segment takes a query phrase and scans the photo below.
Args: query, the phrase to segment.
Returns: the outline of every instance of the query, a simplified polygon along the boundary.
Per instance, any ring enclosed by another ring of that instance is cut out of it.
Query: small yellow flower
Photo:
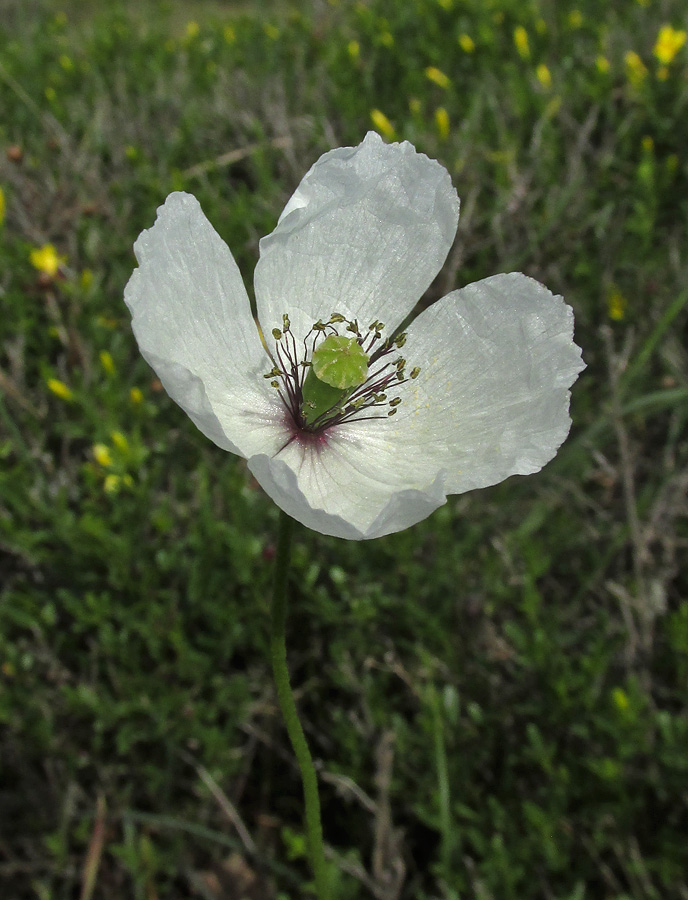
[[[360,46],[359,42],[355,40],[350,40],[347,46],[347,50],[349,55],[351,59],[355,61],[359,59],[360,55]]]
[[[612,699],[615,706],[621,711],[625,711],[629,708],[630,702],[628,697],[622,688],[617,687],[612,690]]]
[[[132,387],[130,390],[130,402],[136,406],[140,405],[143,401],[144,397],[142,391],[137,387]]]
[[[680,49],[682,48],[686,41],[687,34],[685,30],[676,30],[670,25],[663,25],[660,29],[656,42],[653,49],[654,54],[660,63],[666,66],[670,64]]]
[[[453,0],[438,0],[438,5],[446,11],[450,11],[453,7]]]
[[[187,39],[192,39],[198,36],[200,29],[199,24],[195,21],[189,21],[186,26],[185,32]]]
[[[115,447],[123,454],[128,454],[130,449],[128,440],[122,432],[118,431],[113,431],[111,434],[111,439]]]
[[[51,86],[46,87],[44,92],[45,96],[48,101],[53,102],[56,98],[56,90]]]
[[[474,52],[475,48],[475,43],[473,39],[466,33],[462,33],[458,39],[459,44],[465,53],[470,53]]]
[[[420,114],[421,110],[421,103],[419,99],[415,97],[409,98],[409,110],[412,115],[416,116]]]
[[[394,38],[392,34],[389,30],[384,30],[380,36],[380,40],[383,46],[390,48],[395,45]]]
[[[669,74],[669,68],[666,66],[661,66],[657,69],[656,76],[659,81],[664,81],[668,80]]]
[[[609,70],[610,66],[609,60],[603,55],[598,55],[595,62],[597,70],[602,74],[606,74]]]
[[[74,69],[74,64],[71,58],[65,54],[62,54],[59,58],[58,62],[64,71],[70,71]]]
[[[236,39],[236,32],[235,28],[231,25],[225,25],[223,32],[224,40],[229,44],[235,43]]]
[[[30,262],[37,270],[46,275],[53,277],[58,273],[60,266],[66,262],[66,256],[59,255],[52,244],[46,244],[41,247],[33,249],[30,253]]]
[[[621,321],[624,319],[627,306],[627,302],[625,298],[620,292],[616,286],[612,286],[609,291],[607,297],[608,314],[610,319],[614,321]]]
[[[583,18],[582,14],[578,9],[574,9],[569,13],[568,18],[568,22],[570,27],[575,29],[580,28],[583,22]]]
[[[384,113],[378,109],[373,109],[370,114],[372,122],[380,134],[390,140],[394,140],[396,136],[396,133],[393,125]]]
[[[74,397],[73,393],[69,387],[60,380],[53,378],[49,378],[46,383],[49,390],[59,398],[68,402],[72,401]]]
[[[436,109],[434,118],[437,130],[440,140],[445,140],[448,138],[450,130],[450,120],[447,111],[443,106]]]
[[[94,458],[101,467],[106,468],[112,466],[113,462],[109,448],[104,444],[98,443],[93,446],[92,450]]]
[[[437,68],[433,66],[425,68],[425,74],[427,78],[441,88],[446,90],[450,85],[450,80],[447,75]]]
[[[0,185],[0,226],[3,222],[5,217],[5,211],[6,207],[4,191]]]
[[[547,66],[543,62],[536,67],[536,75],[543,88],[549,90],[552,84],[552,80],[550,72]]]
[[[279,28],[271,23],[266,23],[264,26],[264,32],[269,39],[275,41],[279,38],[280,34]]]
[[[647,69],[639,55],[634,51],[627,51],[624,57],[627,75],[632,85],[636,87],[640,86],[647,75]]]
[[[100,362],[107,375],[114,375],[116,371],[115,363],[110,352],[104,350],[99,353]]]
[[[530,56],[530,51],[528,34],[525,28],[519,25],[514,30],[514,42],[520,56],[524,59],[528,59]]]
[[[105,478],[103,484],[104,489],[107,494],[113,494],[118,492],[121,480],[120,476],[110,473]]]
[[[80,277],[80,282],[82,289],[87,290],[91,287],[94,278],[92,270],[87,268],[82,271]]]

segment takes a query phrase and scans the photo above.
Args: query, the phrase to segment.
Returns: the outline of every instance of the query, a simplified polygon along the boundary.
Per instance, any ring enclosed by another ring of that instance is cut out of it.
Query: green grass
[[[331,146],[359,143],[379,109],[401,137],[448,166],[463,202],[457,242],[424,304],[459,286],[500,271],[523,270],[564,295],[576,313],[576,337],[588,366],[572,392],[572,436],[540,475],[453,498],[424,524],[377,541],[357,545],[298,530],[288,653],[308,736],[320,768],[325,834],[340,872],[337,897],[418,900],[685,900],[688,896],[688,736],[687,419],[688,50],[685,45],[663,72],[652,51],[661,25],[687,28],[679,0],[653,3],[390,0],[248,7],[193,6],[198,31],[170,9],[67,7],[69,14],[15,0],[0,27],[0,182],[6,202],[0,255],[0,897],[14,899],[307,897],[299,780],[277,708],[270,675],[267,620],[277,512],[239,460],[210,445],[167,397],[138,353],[121,293],[135,263],[130,246],[171,189],[191,190],[234,253],[250,290],[259,245],[308,166]],[[48,243],[67,259],[58,278],[42,277],[30,263],[31,250]],[[512,36],[518,24],[529,33],[530,58],[520,56]],[[624,56],[636,51],[648,71],[634,80]],[[431,65],[449,77],[447,89],[426,77]],[[69,387],[69,400],[50,391],[51,378]],[[464,33],[476,43],[472,53],[459,46]]]

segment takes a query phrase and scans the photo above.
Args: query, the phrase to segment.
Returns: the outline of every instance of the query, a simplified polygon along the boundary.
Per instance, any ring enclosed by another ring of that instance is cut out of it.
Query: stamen
[[[317,320],[300,342],[301,351],[292,331],[288,315],[282,315],[282,329],[272,329],[275,346],[274,354],[269,354],[275,364],[264,376],[277,391],[294,424],[296,431],[317,436],[333,426],[350,421],[364,421],[384,418],[394,415],[402,401],[401,395],[388,400],[388,389],[418,377],[421,367],[414,367],[407,378],[405,358],[383,359],[405,346],[406,332],[383,340],[384,323],[374,319],[362,335],[357,318],[350,320],[335,310],[327,321]],[[380,415],[360,415],[384,404],[389,409],[380,411]],[[337,330],[339,325],[344,325],[344,335]]]

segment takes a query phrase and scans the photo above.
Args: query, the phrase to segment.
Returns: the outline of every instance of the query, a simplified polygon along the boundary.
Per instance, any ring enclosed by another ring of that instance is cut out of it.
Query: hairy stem
[[[281,511],[280,516],[271,617],[271,657],[278,698],[288,733],[301,773],[305,806],[305,819],[309,856],[319,900],[328,900],[328,895],[319,798],[316,773],[299,718],[290,683],[286,657],[285,633],[287,610],[287,581],[293,525],[293,519]]]

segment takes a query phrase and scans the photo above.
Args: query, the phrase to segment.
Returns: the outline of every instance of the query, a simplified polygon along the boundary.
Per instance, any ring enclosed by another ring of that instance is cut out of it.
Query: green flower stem
[[[301,772],[305,805],[305,817],[309,855],[319,900],[328,900],[328,895],[319,798],[316,773],[299,718],[290,683],[286,657],[285,633],[287,609],[287,581],[293,525],[293,519],[281,511],[275,566],[275,573],[271,614],[271,657],[278,698],[290,740]]]

